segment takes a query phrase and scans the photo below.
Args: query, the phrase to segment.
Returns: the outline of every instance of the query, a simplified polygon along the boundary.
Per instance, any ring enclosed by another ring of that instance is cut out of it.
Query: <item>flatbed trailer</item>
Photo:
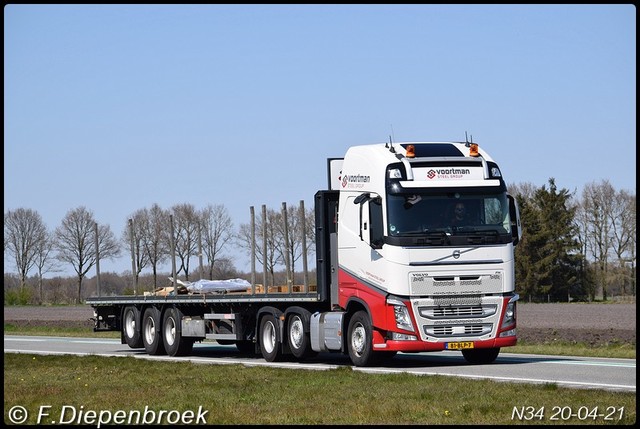
[[[319,300],[317,293],[271,293],[258,296],[254,295],[241,296],[237,293],[225,295],[216,295],[152,296],[93,298],[88,298],[86,303],[94,307],[96,323],[94,331],[120,331],[122,343],[127,344],[132,348],[145,348],[149,354],[168,354],[173,356],[189,354],[194,341],[215,340],[221,344],[236,344],[240,352],[257,353],[256,330],[261,327],[256,322],[265,318],[262,329],[268,330],[264,335],[276,336],[271,347],[275,348],[283,334],[281,321],[292,319],[305,318],[304,323],[307,327],[313,311],[328,311],[329,307]],[[271,354],[276,354],[275,350],[271,350]]]
[[[317,281],[315,287],[298,286],[296,291],[293,286],[265,286],[252,284],[245,292],[190,294],[179,294],[175,282],[173,294],[162,296],[151,295],[133,296],[89,297],[85,302],[94,308],[94,331],[120,331],[122,343],[132,348],[143,348],[150,355],[168,354],[174,356],[190,354],[194,341],[214,340],[221,344],[235,344],[241,352],[254,354],[261,353],[269,361],[280,360],[285,354],[303,358],[315,354],[310,342],[315,342],[317,351],[329,349],[322,342],[326,336],[331,344],[337,344],[328,337],[342,335],[329,324],[329,332],[325,332],[324,326],[310,334],[314,316],[332,311],[331,299],[337,300],[337,283],[330,283],[329,248],[330,236],[335,233],[334,213],[338,196],[337,192],[323,191],[316,194],[315,216],[316,222],[316,263]]]

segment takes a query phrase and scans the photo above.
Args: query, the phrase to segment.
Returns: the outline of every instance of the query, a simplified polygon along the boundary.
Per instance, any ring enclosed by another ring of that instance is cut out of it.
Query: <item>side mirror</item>
[[[354,204],[359,204],[360,231],[359,234],[361,240],[365,242],[375,249],[382,249],[383,239],[382,206],[382,201],[381,197],[377,195],[373,196],[369,192],[358,195],[354,200]]]
[[[363,193],[356,197],[353,202],[355,203],[353,204],[361,204],[368,200],[370,197],[370,193]]]
[[[521,222],[519,214],[519,210],[516,199],[512,195],[507,195],[509,203],[509,211],[511,222],[512,241],[514,246],[518,244],[522,237],[522,229]]]

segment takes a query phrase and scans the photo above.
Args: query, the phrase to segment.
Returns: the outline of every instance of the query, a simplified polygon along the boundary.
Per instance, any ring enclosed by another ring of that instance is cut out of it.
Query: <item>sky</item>
[[[327,188],[327,158],[343,157],[349,146],[394,141],[464,141],[466,133],[499,163],[507,184],[547,185],[551,177],[559,188],[580,194],[585,185],[606,180],[617,190],[636,191],[636,10],[633,4],[593,5],[365,5],[268,5],[26,5],[12,4],[4,6],[4,210],[35,209],[52,232],[70,210],[83,206],[120,239],[133,212],[157,204],[166,209],[186,202],[201,210],[209,205],[224,205],[236,227],[250,222],[250,206],[279,210],[284,203],[312,208],[315,191]],[[130,256],[126,250],[120,259],[100,261],[100,272],[131,272]],[[249,257],[237,248],[224,252],[241,272],[250,270]],[[5,256],[5,272],[17,272]]]

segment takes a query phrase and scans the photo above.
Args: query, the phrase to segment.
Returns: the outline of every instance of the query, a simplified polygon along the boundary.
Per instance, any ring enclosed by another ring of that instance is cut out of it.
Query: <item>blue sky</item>
[[[83,205],[94,213],[97,223],[108,224],[119,238],[131,213],[156,203],[165,209],[186,202],[200,209],[210,204],[224,204],[237,226],[249,222],[249,206],[280,209],[282,202],[312,206],[314,192],[327,187],[326,158],[343,156],[349,146],[388,141],[435,141],[464,140],[466,131],[500,164],[507,183],[529,183],[542,187],[553,176],[558,187],[580,192],[585,184],[608,179],[616,190],[636,191],[636,8],[632,5],[307,5],[9,5],[4,7],[4,209],[29,208],[38,211],[49,228],[55,229],[68,211]],[[119,261],[101,261],[101,272],[131,270],[126,251]],[[248,257],[233,248],[227,252],[241,271],[249,269]]]

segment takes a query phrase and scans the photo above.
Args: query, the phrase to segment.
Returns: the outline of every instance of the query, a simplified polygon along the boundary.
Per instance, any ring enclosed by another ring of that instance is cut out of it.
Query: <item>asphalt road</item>
[[[353,367],[354,370],[370,373],[409,373],[419,375],[440,375],[476,379],[488,379],[496,381],[536,384],[555,384],[563,387],[636,392],[636,359],[593,358],[502,353],[492,365],[469,365],[459,352],[439,352],[418,354],[400,353],[387,365],[380,367],[363,368]],[[118,340],[89,338],[18,336],[4,335],[4,353],[56,354],[65,355],[96,355],[116,357],[131,356],[143,359],[167,361],[188,361],[200,364],[240,364],[248,366],[262,366],[297,369],[326,370],[350,365],[349,358],[339,354],[320,354],[317,358],[302,363],[286,362],[270,363],[259,357],[252,358],[240,355],[234,346],[221,346],[214,342],[195,343],[191,357],[148,356],[143,349],[131,349]]]

